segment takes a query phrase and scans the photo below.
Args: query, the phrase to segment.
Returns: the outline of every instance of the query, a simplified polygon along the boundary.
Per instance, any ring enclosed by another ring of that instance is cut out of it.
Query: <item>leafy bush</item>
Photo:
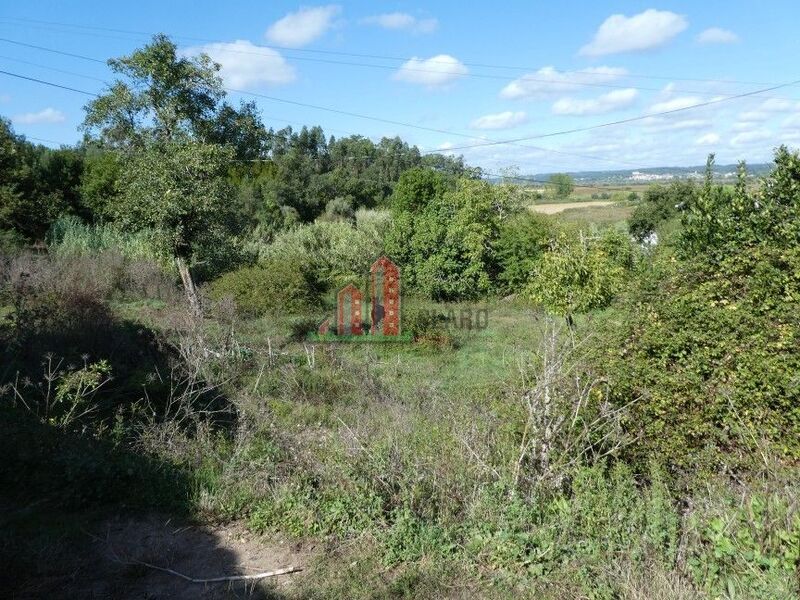
[[[302,264],[319,284],[325,289],[338,289],[352,281],[362,282],[369,272],[370,265],[383,253],[382,239],[380,234],[383,226],[376,223],[369,225],[369,219],[362,214],[361,224],[356,226],[342,222],[318,222],[301,225],[278,234],[271,244],[258,245],[257,249],[260,260],[281,261],[296,264]]]
[[[683,218],[685,223],[676,250],[664,249],[625,303],[629,316],[619,329],[623,335],[602,360],[612,369],[619,403],[635,400],[633,425],[641,431],[640,456],[657,454],[682,469],[746,468],[753,460],[754,444],[771,443],[782,454],[800,458],[800,383],[795,375],[800,369],[800,248],[797,226],[800,221],[800,157],[778,150],[775,169],[759,191],[748,193],[742,176],[736,190],[730,193],[709,180]]]
[[[665,222],[677,215],[680,209],[687,207],[692,203],[697,191],[693,181],[677,181],[666,187],[659,185],[655,185],[648,188],[645,193],[642,201],[636,208],[628,221],[629,233],[641,243],[652,234]]]
[[[564,315],[571,319],[571,315],[607,306],[621,289],[634,263],[634,252],[629,239],[615,230],[607,230],[597,237],[589,238],[581,232],[563,230],[558,235],[551,247],[535,265],[526,292],[529,297],[555,313]]]
[[[320,297],[320,287],[310,260],[295,256],[290,259],[278,258],[267,258],[255,266],[242,268],[224,275],[211,283],[211,293],[214,298],[233,297],[240,311],[252,315],[261,315],[273,311],[283,313],[301,312],[318,304]]]
[[[495,245],[500,270],[498,278],[503,287],[503,292],[512,293],[521,291],[528,282],[536,264],[541,258],[547,248],[554,232],[553,227],[545,217],[526,211],[513,217],[502,224]]]
[[[508,205],[516,200],[503,189],[496,189],[487,182],[469,179],[459,179],[455,190],[447,191],[430,199],[422,210],[396,210],[392,229],[387,237],[387,252],[402,266],[405,284],[417,290],[427,297],[436,300],[453,300],[480,297],[491,290],[497,267],[493,246],[498,236],[499,225],[503,216],[510,212]]]
[[[0,255],[4,254],[8,255],[17,253],[25,245],[27,241],[23,235],[14,230],[0,229]]]

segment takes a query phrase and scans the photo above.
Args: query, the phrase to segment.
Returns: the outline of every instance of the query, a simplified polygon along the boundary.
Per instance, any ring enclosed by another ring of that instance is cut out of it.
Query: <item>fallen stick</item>
[[[202,584],[224,582],[251,580],[256,580],[302,571],[302,567],[291,566],[286,568],[250,575],[245,575],[225,576],[207,579],[193,578],[168,568],[161,567],[141,561],[133,561],[135,565],[136,563],[147,567],[174,575],[192,583],[198,583]]]

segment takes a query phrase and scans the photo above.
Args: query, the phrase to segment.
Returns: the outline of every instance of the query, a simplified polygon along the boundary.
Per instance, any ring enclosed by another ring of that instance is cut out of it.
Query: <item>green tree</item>
[[[559,199],[567,199],[572,193],[575,186],[573,178],[568,173],[557,173],[549,176],[549,184],[555,197]]]
[[[187,140],[183,142],[152,142],[131,155],[122,176],[121,191],[113,207],[116,218],[122,225],[134,229],[150,228],[159,232],[167,250],[174,256],[191,309],[199,317],[201,307],[190,268],[193,259],[203,250],[225,244],[229,233],[234,227],[232,210],[233,188],[224,177],[234,151],[229,147]]]
[[[438,172],[428,168],[415,168],[404,172],[400,177],[395,187],[391,200],[391,206],[395,213],[420,211],[424,209],[433,201],[442,197],[448,187],[446,177]]]
[[[493,245],[498,235],[500,219],[495,188],[486,181],[461,178],[453,190],[442,191],[443,180],[435,171],[408,171],[402,176],[393,196],[394,223],[386,242],[387,252],[403,267],[405,280],[427,296],[436,300],[453,300],[478,297],[490,291],[497,269]]]
[[[628,222],[629,233],[640,242],[644,241],[664,223],[675,217],[686,207],[693,203],[697,190],[695,185],[691,180],[674,182],[669,186],[655,185],[651,186],[646,190],[642,201],[635,209]]]
[[[548,248],[554,232],[551,223],[544,217],[525,210],[513,216],[502,224],[495,247],[500,269],[498,278],[505,293],[513,293],[522,291],[529,281],[537,263]]]
[[[82,151],[70,148],[50,149],[43,146],[35,146],[15,134],[7,121],[0,119],[0,229],[13,230],[30,240],[41,239],[58,216],[64,212],[81,213],[79,184],[83,168]]]
[[[155,35],[151,43],[127,56],[109,61],[110,69],[123,77],[111,85],[106,93],[87,104],[84,127],[90,134],[95,133],[104,145],[124,152],[118,195],[113,203],[112,212],[123,225],[136,229],[147,227],[157,230],[174,257],[193,313],[199,316],[201,308],[191,269],[198,256],[223,262],[220,251],[235,248],[228,236],[234,229],[231,187],[227,180],[230,165],[235,153],[234,144],[209,143],[206,138],[216,142],[227,133],[231,134],[230,122],[241,122],[228,109],[218,110],[224,93],[218,67],[205,53],[193,58],[181,56],[175,44],[162,34]],[[243,107],[246,121],[253,121],[253,107]]]
[[[107,61],[111,70],[122,78],[115,81],[104,94],[88,103],[85,108],[86,114],[83,127],[111,147],[141,146],[154,139],[169,142],[186,133],[201,134],[209,130],[224,92],[218,72],[220,67],[204,54],[194,57],[181,56],[175,44],[165,34],[157,34],[149,44],[127,56]]]
[[[633,264],[633,250],[627,236],[614,230],[608,230],[597,238],[588,239],[583,232],[561,231],[552,243],[551,247],[535,265],[527,289],[528,296],[534,301],[540,303],[553,312],[565,316],[569,323],[573,324],[573,315],[607,306],[620,290]]]

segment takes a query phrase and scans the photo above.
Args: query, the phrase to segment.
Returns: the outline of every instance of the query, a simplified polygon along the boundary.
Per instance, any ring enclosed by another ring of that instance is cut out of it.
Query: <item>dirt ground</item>
[[[173,570],[193,578],[207,579],[224,576],[253,574],[309,564],[313,555],[313,548],[279,539],[256,536],[237,524],[213,527],[197,526],[176,523],[167,517],[155,516],[145,517],[117,517],[104,521],[85,533],[85,544],[59,550],[41,568],[37,577],[23,583],[11,597],[17,599],[49,598],[114,599],[126,600],[264,598],[276,599],[284,596],[304,573],[300,572],[272,577],[255,582],[194,583],[142,563]]]
[[[539,213],[551,215],[552,214],[556,214],[571,209],[577,208],[600,207],[614,204],[614,201],[606,200],[594,200],[590,201],[576,202],[533,204],[530,209]]]

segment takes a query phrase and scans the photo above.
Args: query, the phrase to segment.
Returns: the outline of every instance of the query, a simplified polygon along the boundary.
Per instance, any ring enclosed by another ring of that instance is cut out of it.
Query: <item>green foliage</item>
[[[554,195],[557,199],[566,199],[571,195],[575,188],[574,179],[569,174],[563,173],[557,173],[550,176],[548,181]]]
[[[597,237],[586,237],[583,232],[562,230],[552,243],[551,247],[534,266],[526,292],[533,301],[542,304],[551,311],[571,318],[573,314],[606,307],[621,290],[634,264],[634,253],[627,236],[614,230],[607,230]]]
[[[418,201],[425,208],[412,210],[396,210],[392,229],[387,237],[387,253],[402,266],[405,283],[430,298],[438,300],[450,300],[479,297],[489,292],[497,269],[494,245],[497,238],[502,214],[509,212],[504,202],[510,199],[507,194],[501,194],[487,182],[469,179],[459,179],[455,190],[443,191],[438,185],[436,176],[418,174],[423,180],[422,189],[435,195],[428,199],[423,195]],[[398,206],[406,206],[403,200]]]
[[[391,200],[392,210],[397,214],[408,212],[415,212],[424,210],[432,201],[440,199],[448,188],[446,179],[443,175],[431,169],[416,168],[404,172],[400,177],[394,190]]]
[[[365,289],[363,283],[371,265],[383,252],[382,235],[385,225],[380,222],[380,217],[372,221],[362,211],[361,218],[355,226],[349,223],[320,221],[302,225],[280,232],[269,245],[260,244],[256,247],[260,260],[284,261],[295,264],[304,263],[311,265],[315,278],[326,289],[338,289],[352,281],[357,281],[360,288]]]
[[[747,192],[743,179],[732,193],[712,184],[710,178],[684,217],[684,224],[675,254],[668,248],[658,255],[648,275],[642,279],[625,305],[630,316],[622,330],[621,350],[611,350],[604,360],[615,375],[619,403],[642,397],[634,406],[635,426],[643,432],[638,452],[662,456],[682,469],[715,469],[721,464],[745,469],[753,459],[754,444],[769,444],[782,454],[800,457],[800,388],[795,374],[800,366],[800,355],[797,351],[800,332],[800,249],[796,232],[800,206],[800,159],[780,149],[776,155],[776,168],[759,191]]]
[[[528,282],[536,265],[548,248],[552,236],[554,232],[551,222],[546,218],[528,211],[516,215],[503,223],[500,229],[498,238],[495,245],[500,271],[498,278],[506,293],[515,293],[521,291]]]
[[[118,184],[123,161],[119,154],[96,147],[90,147],[87,151],[84,164],[84,170],[81,180],[80,187],[81,201],[92,219],[97,220],[110,217],[110,207],[113,203],[118,193]]]
[[[800,512],[777,488],[761,484],[735,495],[729,490],[717,489],[719,500],[690,516],[689,527],[693,540],[687,563],[689,572],[700,588],[715,597],[725,596],[754,598],[795,597],[798,591],[796,578],[798,561],[800,561]]]
[[[85,129],[92,133],[97,133],[100,139],[111,147],[126,148],[132,146],[141,146],[153,140],[168,143],[188,134],[203,131],[215,114],[218,102],[223,95],[222,81],[218,74],[219,67],[205,53],[195,57],[181,56],[176,45],[164,34],[153,36],[151,43],[127,56],[108,61],[112,71],[123,77],[110,85],[109,91],[86,105]]]
[[[115,250],[129,260],[149,260],[159,264],[166,272],[174,272],[174,266],[168,253],[164,251],[164,244],[154,230],[144,229],[137,231],[125,231],[112,224],[87,225],[76,217],[64,216],[55,221],[47,234],[47,240],[50,252],[59,256],[88,256],[101,253],[108,250]]]
[[[14,230],[29,239],[40,239],[54,220],[64,212],[80,212],[79,183],[83,167],[82,154],[79,150],[67,149],[52,150],[39,146],[33,146],[20,136],[15,135],[7,121],[0,119],[0,229]]]
[[[134,231],[148,228],[159,232],[165,244],[165,250],[176,257],[190,258],[202,245],[212,246],[226,243],[226,237],[235,228],[231,212],[232,191],[224,178],[231,151],[223,147],[204,144],[188,140],[180,143],[154,143],[132,152],[127,161],[122,177],[120,194],[111,209],[119,224]]]
[[[655,185],[648,188],[645,193],[642,201],[636,208],[628,221],[629,233],[641,243],[652,234],[665,222],[677,215],[680,210],[692,205],[697,193],[696,187],[692,181],[677,181],[666,187],[659,185]]]
[[[317,305],[320,299],[320,284],[316,281],[313,266],[310,259],[297,255],[290,258],[268,258],[260,262],[257,266],[241,268],[235,271],[227,273],[212,283],[211,292],[215,298],[232,297],[241,311],[246,314],[259,316],[269,312],[292,314],[305,311]]]

